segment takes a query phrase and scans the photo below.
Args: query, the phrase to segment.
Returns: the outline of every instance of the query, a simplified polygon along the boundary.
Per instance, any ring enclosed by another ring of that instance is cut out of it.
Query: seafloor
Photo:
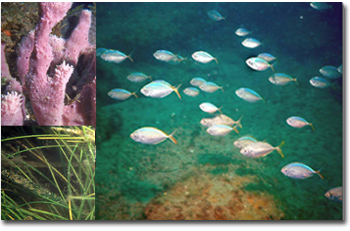
[[[314,76],[320,76],[319,69],[326,65],[338,66],[342,64],[342,4],[332,2],[332,8],[322,11],[312,9],[308,3],[97,3],[97,47],[118,50],[131,55],[134,61],[126,60],[120,64],[110,63],[98,58],[97,63],[98,86],[97,91],[97,114],[96,219],[111,220],[136,220],[140,219],[163,220],[255,220],[276,219],[299,220],[339,220],[343,219],[342,204],[327,199],[324,195],[328,189],[342,185],[343,164],[342,79],[332,80],[333,86],[321,90],[310,85],[309,79]],[[200,110],[199,105],[203,102],[210,102],[222,108],[223,113],[236,120],[243,115],[242,128],[223,137],[210,136],[199,122],[210,115]],[[132,83],[125,77],[133,72],[142,72],[156,79],[163,79],[174,85],[182,84],[180,90],[182,101],[174,93],[162,99],[147,98],[138,91],[147,83]],[[266,51],[277,57],[275,70],[297,78],[300,86],[292,83],[286,86],[274,86],[267,80],[272,73],[271,69],[261,72],[254,71],[245,64],[245,59]],[[274,152],[265,157],[254,159],[243,156],[233,144],[236,138],[247,135],[276,146],[285,141],[282,148],[285,158]],[[148,145],[135,142],[129,137],[133,131],[144,126],[154,126],[169,134],[176,129],[177,145],[168,140],[156,145]],[[192,78],[199,76],[223,86],[224,92],[207,93],[202,92],[195,98],[189,97],[182,92]],[[296,160],[322,172],[323,180],[317,175],[301,180],[288,178],[281,173],[281,167]],[[156,60],[152,54],[161,48],[188,58],[184,63],[173,65]],[[239,27],[245,27],[253,32],[250,36],[261,41],[263,45],[254,49],[244,48],[241,43],[244,38],[236,36],[233,32]],[[266,102],[248,103],[237,97],[234,91],[243,86],[251,88],[263,96]],[[106,93],[114,88],[121,88],[137,92],[138,98],[132,97],[124,101],[112,100]],[[217,57],[219,63],[200,64],[193,61],[190,54],[202,49]],[[308,126],[300,129],[291,127],[285,122],[289,116],[301,116],[314,124],[315,132]],[[213,9],[221,13],[227,19],[213,22],[206,13]]]

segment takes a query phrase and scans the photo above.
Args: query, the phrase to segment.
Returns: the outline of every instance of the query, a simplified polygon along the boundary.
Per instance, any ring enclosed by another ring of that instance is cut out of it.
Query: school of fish
[[[126,77],[129,81],[137,83],[148,81],[139,91],[146,97],[162,99],[174,92],[180,100],[182,97],[179,90],[182,85],[187,86],[182,91],[187,97],[198,97],[202,94],[211,94],[221,90],[223,95],[225,92],[223,86],[216,83],[211,80],[207,80],[199,76],[192,78],[189,83],[177,83],[177,86],[171,84],[163,79],[157,79],[152,75],[147,75],[136,70]],[[242,128],[241,122],[243,115],[236,121],[227,115],[223,114],[224,108],[218,102],[219,108],[212,102],[204,102],[197,106],[203,113],[207,113],[211,115],[210,117],[201,119],[199,124],[204,127],[209,135],[221,137],[226,136],[233,136],[230,131],[235,131],[235,134],[240,134],[238,128]],[[275,71],[274,65],[277,61],[276,57],[268,53],[261,53],[245,60],[245,64],[254,71],[264,72],[270,68],[271,72],[266,78],[269,82],[277,87],[283,87],[287,85],[295,85],[289,87],[300,87],[297,78],[285,73],[280,73]],[[282,147],[285,143],[282,138],[281,142],[278,146],[274,146],[266,141],[259,141],[251,136],[241,136],[233,142],[234,147],[239,150],[238,152],[246,158],[267,158],[268,155],[276,151],[282,158],[286,157],[282,151]],[[187,57],[183,57],[180,55],[164,49],[160,49],[153,52],[153,57],[160,62],[176,65],[193,62],[199,65],[220,65],[219,58],[206,51],[201,50],[195,51]],[[168,139],[177,145],[178,141],[174,137],[176,129],[169,135],[160,129],[155,127],[145,126],[140,123],[140,127],[130,134],[130,138],[135,141],[144,144],[156,145]],[[342,65],[339,66],[325,65],[318,70],[321,76],[315,76],[310,78],[309,82],[312,87],[323,89],[327,88],[333,85],[335,80],[342,77]],[[282,174],[291,179],[307,179],[316,174],[322,179],[325,177],[318,171],[301,162],[293,162],[286,165],[280,170]],[[237,97],[249,103],[256,103],[263,101],[267,107],[270,102],[268,96],[262,96],[248,86],[237,86],[235,93]],[[131,54],[127,55],[120,51],[112,49],[97,48],[97,56],[105,61],[120,64],[128,59],[132,62],[138,62],[132,59]],[[233,32],[239,37],[243,37],[242,46],[253,50],[258,47],[263,47],[264,43],[258,39],[254,38],[254,30],[249,30],[243,27],[239,27]],[[317,132],[313,124],[299,115],[293,115],[286,119],[286,124],[294,128],[302,128],[308,125],[313,132]],[[119,88],[111,89],[107,94],[112,98],[121,101],[129,99],[132,96],[139,98],[136,92],[131,92],[127,90]],[[342,185],[328,190],[324,196],[330,200],[338,202],[342,202],[343,192]],[[216,23],[221,23],[227,19],[214,9],[206,12],[207,16]],[[330,7],[327,3],[311,3],[310,5],[314,10],[323,11],[330,9]],[[244,38],[249,35],[253,37]]]

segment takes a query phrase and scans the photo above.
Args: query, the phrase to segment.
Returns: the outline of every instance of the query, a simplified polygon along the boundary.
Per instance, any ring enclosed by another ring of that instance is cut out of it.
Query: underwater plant
[[[95,220],[95,214],[95,131],[93,127],[83,126],[81,127],[2,127],[2,135],[1,142],[2,146],[1,155],[2,164],[1,173],[1,220]]]

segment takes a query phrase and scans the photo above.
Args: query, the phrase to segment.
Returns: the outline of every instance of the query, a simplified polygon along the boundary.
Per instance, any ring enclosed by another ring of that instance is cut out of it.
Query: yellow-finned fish
[[[297,128],[301,128],[305,126],[310,126],[314,132],[315,130],[315,128],[312,123],[309,122],[303,118],[298,116],[293,116],[291,117],[290,117],[286,120],[287,124],[293,127]]]
[[[326,65],[319,69],[319,71],[324,77],[332,79],[336,79],[341,77],[342,75],[338,70],[338,68],[334,66],[328,65]]]
[[[100,52],[100,57],[104,60],[108,62],[113,62],[118,64],[122,62],[127,58],[132,62],[133,62],[133,59],[131,58],[131,54],[129,55],[127,55],[117,50],[109,49],[104,49],[106,50],[102,50],[101,54]]]
[[[281,172],[286,176],[296,179],[305,179],[310,177],[314,175],[314,174],[318,174],[322,180],[323,179],[325,178],[320,174],[320,171],[316,171],[304,164],[299,162],[294,162],[284,166],[281,170]]]
[[[132,82],[142,82],[146,80],[147,79],[148,79],[152,80],[151,76],[148,76],[143,73],[139,72],[134,72],[127,76],[128,77],[126,78]]]
[[[190,82],[191,85],[194,86],[199,86],[207,82],[206,81],[206,80],[200,77],[194,77],[196,78],[192,78]]]
[[[243,37],[251,33],[252,32],[244,28],[238,28],[235,32],[236,35],[239,36]]]
[[[320,89],[326,88],[332,85],[327,79],[320,77],[316,76],[316,77],[311,78],[309,81],[311,85],[317,88],[322,88]]]
[[[236,125],[242,128],[241,122],[242,116],[236,121],[233,120],[233,119],[226,115],[222,114],[218,115],[213,118],[204,118],[200,121],[201,125],[206,126],[204,127],[209,127],[213,125],[217,125],[221,124],[231,126]]]
[[[216,63],[218,63],[218,62],[217,58],[214,57],[208,53],[204,51],[197,51],[192,54],[192,57],[195,61],[206,64],[207,63],[211,62],[211,61],[215,60]]]
[[[247,59],[246,62],[247,65],[254,70],[259,71],[263,71],[270,67],[274,73],[275,71],[272,64],[271,64],[264,59],[256,57],[252,57],[252,58]]]
[[[242,43],[243,46],[249,48],[253,49],[261,45],[261,42],[259,40],[252,38],[246,38]]]
[[[215,10],[211,10],[207,12],[207,14],[209,17],[211,19],[215,21],[218,21],[226,19],[217,11]]]
[[[261,100],[265,101],[259,94],[251,89],[242,87],[242,88],[237,89],[235,92],[238,97],[248,102],[253,103],[257,102]]]
[[[276,59],[277,58],[272,55],[268,53],[261,53],[256,57],[259,58],[264,59],[266,61],[270,63],[274,62]]]
[[[145,144],[157,144],[164,141],[164,140],[169,139],[174,143],[177,144],[177,141],[173,136],[176,130],[172,133],[169,135],[162,131],[154,127],[143,127],[134,131],[130,136],[134,141],[139,142]]]
[[[130,92],[124,89],[115,88],[117,89],[112,89],[112,90],[108,92],[108,94],[111,98],[119,100],[124,100],[128,99],[131,95],[134,95],[137,99],[138,97],[135,92]]]
[[[208,93],[212,93],[218,90],[219,89],[221,89],[223,93],[224,91],[222,86],[218,86],[216,83],[212,82],[206,82],[204,83],[200,85],[199,84],[199,88],[203,91]]]
[[[216,106],[211,103],[207,102],[203,102],[205,103],[201,103],[199,106],[202,111],[209,113],[216,113],[214,112],[218,111],[222,114],[221,108],[216,107]]]
[[[233,130],[237,133],[239,133],[237,129],[236,128],[236,127],[237,126],[233,127],[226,125],[220,124],[216,124],[218,125],[213,125],[211,126],[206,130],[210,135],[215,136],[224,136],[231,132]]]
[[[163,98],[168,95],[172,93],[174,91],[178,96],[181,100],[181,96],[178,90],[180,88],[181,84],[180,84],[176,87],[173,86],[167,82],[163,80],[156,80],[146,85],[141,89],[141,93],[148,97],[157,98]]]
[[[187,95],[193,97],[195,97],[200,93],[198,89],[193,87],[188,87],[184,89],[183,92]]]
[[[240,149],[241,149],[251,144],[252,143],[258,142],[257,141],[257,140],[253,138],[248,136],[243,136],[245,137],[242,137],[238,139],[233,143],[235,147],[239,148]]]
[[[294,81],[298,86],[299,84],[297,78],[293,78],[290,76],[286,74],[282,73],[275,73],[275,74],[269,77],[268,79],[271,83],[276,85],[283,86],[289,84],[289,83]]]
[[[254,142],[244,147],[240,150],[240,153],[247,157],[256,158],[265,156],[269,154],[275,150],[282,156],[282,159],[284,156],[281,149],[285,142],[283,141],[279,146],[275,147],[274,147],[270,144],[266,142],[258,141],[259,142]]]

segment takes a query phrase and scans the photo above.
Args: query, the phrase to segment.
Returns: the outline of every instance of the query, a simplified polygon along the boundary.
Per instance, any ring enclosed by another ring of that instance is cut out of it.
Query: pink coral
[[[10,125],[14,126],[23,125],[24,117],[23,119],[24,116],[22,112],[23,99],[23,95],[14,91],[10,93],[7,93],[7,95],[2,95],[1,100],[1,125]]]
[[[53,27],[63,19],[70,8],[72,4],[67,2],[57,3],[41,3],[42,13],[41,17],[35,31],[31,31],[22,41],[17,50],[18,57],[17,62],[17,69],[21,83],[21,88],[15,91],[27,93],[38,125],[96,125],[96,116],[90,114],[96,112],[96,101],[94,97],[95,93],[91,92],[94,84],[95,72],[96,67],[95,60],[95,45],[89,43],[89,29],[91,25],[91,12],[87,10],[83,10],[79,18],[79,22],[68,39],[60,38],[51,34]],[[67,95],[77,95],[74,102],[65,106],[65,99]],[[90,89],[89,94],[83,93]],[[74,70],[79,66],[79,72]],[[68,81],[70,85],[68,89]]]

